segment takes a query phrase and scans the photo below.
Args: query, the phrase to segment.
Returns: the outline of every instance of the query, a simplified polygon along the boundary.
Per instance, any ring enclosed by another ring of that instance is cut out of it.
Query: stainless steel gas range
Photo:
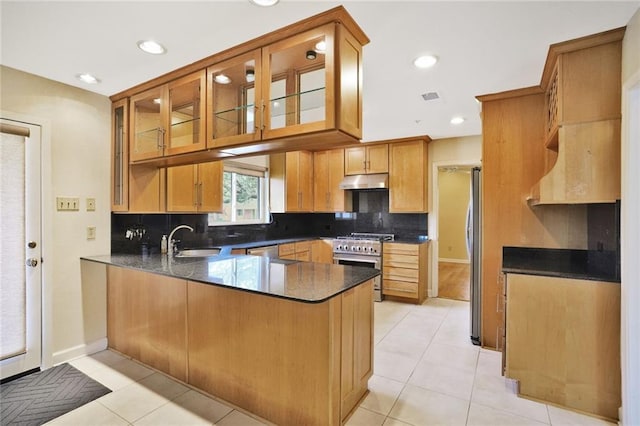
[[[333,240],[333,260],[334,264],[371,267],[382,271],[382,246],[384,241],[394,241],[394,234],[352,233],[347,236],[339,236]],[[379,302],[383,300],[382,289],[382,280],[380,275],[374,279],[374,300]]]

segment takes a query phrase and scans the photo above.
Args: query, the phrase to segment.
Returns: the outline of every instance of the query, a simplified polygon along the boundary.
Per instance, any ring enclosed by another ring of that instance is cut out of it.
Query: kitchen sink
[[[175,257],[205,257],[216,256],[220,254],[221,250],[220,248],[204,248],[202,249],[186,249],[179,252]]]

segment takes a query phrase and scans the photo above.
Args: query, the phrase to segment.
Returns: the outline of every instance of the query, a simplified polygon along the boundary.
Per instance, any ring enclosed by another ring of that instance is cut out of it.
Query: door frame
[[[53,261],[54,257],[51,251],[53,236],[53,223],[54,201],[52,189],[51,144],[51,120],[4,110],[0,110],[0,117],[10,120],[21,122],[26,124],[40,127],[40,136],[41,150],[40,155],[41,163],[41,256],[43,260],[41,264],[41,310],[41,361],[40,368],[44,370],[53,366]]]
[[[429,267],[430,270],[428,288],[428,298],[438,297],[438,265],[439,255],[438,234],[439,198],[439,192],[438,169],[444,167],[482,167],[481,162],[472,160],[444,160],[432,163],[432,171],[431,188],[432,200],[430,212],[428,216],[428,233],[430,241],[431,251],[431,263]]]
[[[640,393],[640,362],[637,358],[640,354],[640,339],[639,335],[640,313],[638,309],[640,305],[640,268],[636,262],[638,249],[640,251],[640,226],[637,219],[640,213],[640,197],[637,197],[639,170],[630,166],[640,160],[640,149],[638,145],[640,138],[640,124],[633,108],[640,110],[640,70],[624,82],[622,89],[622,107],[621,184],[621,226],[620,239],[621,261],[621,364],[622,386],[622,406],[620,410],[620,419],[623,424],[634,424],[640,420],[640,409],[637,404]]]

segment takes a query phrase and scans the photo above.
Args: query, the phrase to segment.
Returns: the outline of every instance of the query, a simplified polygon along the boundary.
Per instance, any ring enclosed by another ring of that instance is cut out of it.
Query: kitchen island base
[[[373,280],[368,280],[320,303],[306,303],[198,282],[171,278],[171,296],[163,295],[165,285],[155,285],[149,294],[151,282],[165,278],[159,275],[108,265],[108,339],[110,347],[144,363],[138,346],[131,344],[131,330],[137,330],[135,336],[160,354],[168,345],[166,335],[158,331],[168,325],[166,320],[153,314],[157,310],[176,313],[172,318],[178,323],[171,325],[171,351],[176,354],[175,342],[185,342],[183,352],[187,357],[175,356],[170,358],[183,364],[187,376],[181,377],[174,363],[158,362],[150,365],[193,386],[276,424],[338,425],[343,423],[367,392],[367,386],[373,367]],[[147,322],[153,319],[165,325],[161,327]],[[146,312],[145,318],[131,313]],[[124,287],[130,296],[123,297]],[[173,306],[166,306],[169,300],[173,300]]]

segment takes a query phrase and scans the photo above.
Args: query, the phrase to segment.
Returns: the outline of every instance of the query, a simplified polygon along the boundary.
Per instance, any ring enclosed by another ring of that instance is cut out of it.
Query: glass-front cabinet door
[[[111,207],[112,211],[128,211],[128,173],[129,169],[128,160],[128,143],[127,139],[128,131],[128,99],[125,98],[112,104],[112,126],[111,163]]]
[[[286,39],[263,48],[263,76],[262,80],[264,104],[263,138],[267,139],[333,128],[335,124],[335,111],[333,103],[334,85],[334,42],[335,24],[329,24]]]
[[[164,155],[172,155],[204,149],[206,144],[205,133],[205,111],[206,107],[205,94],[206,74],[204,70],[174,81],[168,84],[168,116],[170,121],[166,127],[167,131],[165,137]]]
[[[130,158],[131,162],[205,149],[205,124],[203,119],[206,107],[203,97],[205,82],[205,71],[203,70],[133,96],[130,101],[132,133],[130,143]]]
[[[145,91],[131,97],[130,102],[131,131],[130,140],[130,159],[132,162],[146,159],[159,157],[163,155],[163,150],[165,134],[165,130],[164,125],[166,113],[162,107],[167,101],[166,86],[162,86]]]
[[[235,145],[259,140],[261,136],[260,129],[262,121],[261,97],[261,63],[260,50],[258,49],[211,66],[207,71],[208,105],[208,147],[217,147]]]

